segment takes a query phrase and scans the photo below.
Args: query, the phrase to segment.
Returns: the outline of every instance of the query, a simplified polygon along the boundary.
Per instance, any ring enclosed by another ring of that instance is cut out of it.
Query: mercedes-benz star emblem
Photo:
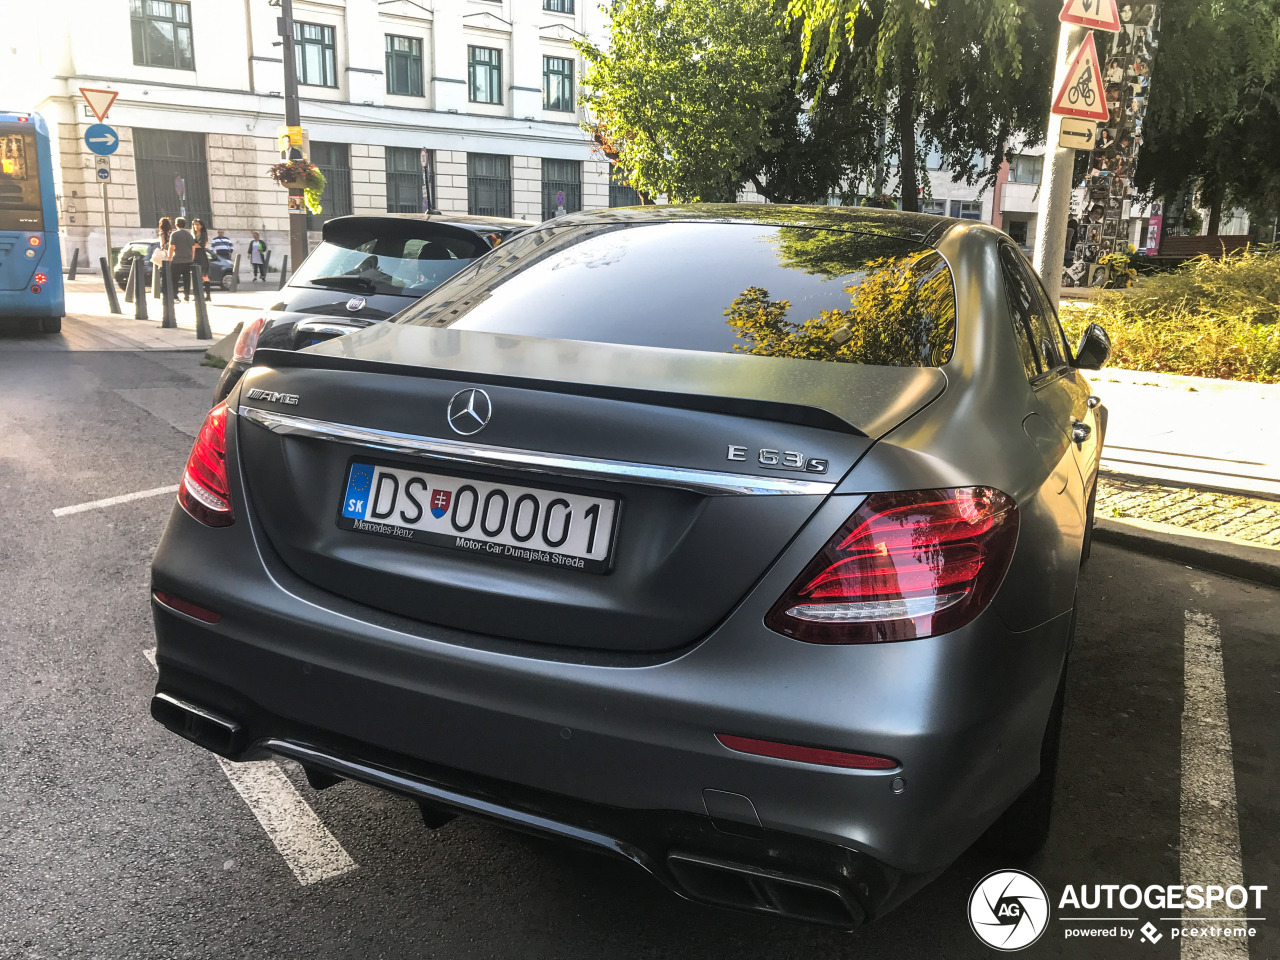
[[[477,433],[486,426],[492,415],[492,404],[489,396],[483,389],[469,388],[458,392],[450,400],[447,411],[447,416],[450,427],[456,432],[462,435],[471,435]]]

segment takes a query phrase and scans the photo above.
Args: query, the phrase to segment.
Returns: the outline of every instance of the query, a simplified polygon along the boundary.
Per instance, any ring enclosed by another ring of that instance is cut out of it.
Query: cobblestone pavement
[[[1280,502],[1164,485],[1156,483],[1107,478],[1104,474],[1099,481],[1096,516],[1100,518],[1125,519],[1129,518],[1180,526],[1237,540],[1269,546],[1280,546]]]

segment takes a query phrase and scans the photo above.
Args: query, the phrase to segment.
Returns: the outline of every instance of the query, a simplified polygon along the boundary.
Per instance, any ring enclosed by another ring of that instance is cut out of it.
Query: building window
[[[185,2],[171,2],[167,0],[130,0],[130,10],[133,56],[133,62],[138,65],[176,68],[190,70],[194,69],[194,64],[190,15],[190,5]]]
[[[385,69],[388,94],[418,97],[423,96],[423,54],[421,39],[391,35],[386,35]]]
[[[1024,220],[1016,220],[1006,223],[1006,231],[1011,239],[1021,247],[1027,248],[1028,244],[1028,221]]]
[[[982,212],[982,203],[978,200],[969,201],[953,200],[950,203],[951,217],[972,220],[981,220]]]
[[[581,161],[543,159],[542,164],[542,215],[544,220],[559,215],[562,207],[565,214],[581,210]]]
[[[421,164],[421,152],[415,148],[387,147],[385,151],[385,164],[387,188],[387,211],[393,213],[423,213],[423,170]]]
[[[297,77],[299,84],[330,87],[337,87],[335,43],[335,32],[332,26],[294,22],[294,48]]]
[[[642,201],[637,190],[620,181],[616,165],[611,164],[609,172],[609,207],[640,205]]]
[[[469,153],[467,157],[468,177],[468,213],[474,215],[511,217],[512,213],[512,190],[510,156]]]
[[[575,12],[574,7],[574,0],[543,0],[543,7],[545,11],[572,14]]]
[[[573,75],[573,59],[567,58],[543,56],[543,81],[544,109],[553,111],[574,112]]]
[[[1010,167],[1010,182],[1024,184],[1040,184],[1043,165],[1043,156],[1018,155],[1013,158]]]
[[[501,81],[501,51],[494,48],[468,46],[469,98],[471,102],[494,104],[502,104]]]
[[[322,212],[318,214],[307,213],[307,229],[316,231],[329,219],[350,214],[352,209],[351,176],[348,145],[344,144],[312,142],[310,146],[311,154],[309,158],[319,169],[327,180],[321,200]]]
[[[921,199],[919,205],[921,213],[942,216],[946,216],[946,201],[942,199]]]
[[[201,219],[209,229],[215,227],[212,221],[204,134],[134,128],[133,135],[140,216],[144,229],[149,229],[163,217]]]

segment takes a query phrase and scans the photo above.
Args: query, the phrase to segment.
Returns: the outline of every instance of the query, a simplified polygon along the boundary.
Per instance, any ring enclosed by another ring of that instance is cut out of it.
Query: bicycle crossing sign
[[[1117,10],[1116,0],[1065,0],[1059,19],[1063,22],[1114,33],[1119,31],[1121,26]]]
[[[1109,119],[1102,78],[1094,36],[1090,33],[1080,48],[1053,103],[1052,113],[1062,116],[1101,121]]]

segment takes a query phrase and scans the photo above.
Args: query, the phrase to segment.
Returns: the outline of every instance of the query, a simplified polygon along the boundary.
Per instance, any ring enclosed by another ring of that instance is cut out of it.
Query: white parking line
[[[163,487],[116,496],[65,507],[57,508],[52,511],[54,517],[60,517],[111,506],[156,496],[176,493],[178,489],[177,484]]]
[[[235,763],[214,755],[223,771],[265,831],[300,883],[305,886],[353,871],[357,865],[308,804],[274,760]],[[154,647],[143,651],[152,666],[156,666]]]
[[[1180,869],[1182,884],[1244,885],[1231,740],[1227,710],[1219,625],[1212,616],[1188,609],[1185,613],[1184,652],[1184,704],[1181,733]],[[1248,940],[1244,937],[1188,937],[1179,939],[1181,960],[1249,960]],[[1219,908],[1222,914],[1238,913],[1235,920],[1243,922],[1245,912]],[[1184,911],[1183,922],[1197,919],[1194,911]]]

